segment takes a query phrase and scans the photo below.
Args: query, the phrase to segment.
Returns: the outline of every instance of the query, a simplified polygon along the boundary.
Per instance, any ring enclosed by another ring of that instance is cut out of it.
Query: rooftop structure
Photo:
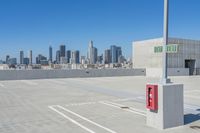
[[[168,42],[170,46],[167,50],[175,50],[173,51],[168,51],[168,66],[166,67],[179,70],[181,69],[184,73],[187,73],[191,75],[195,74],[199,74],[200,64],[200,41],[198,40],[194,40],[175,38],[169,38]],[[148,68],[146,69],[153,68],[162,68],[162,45],[163,39],[161,38],[156,38],[158,39],[154,39],[139,41],[134,41],[133,44],[133,67],[136,68]]]

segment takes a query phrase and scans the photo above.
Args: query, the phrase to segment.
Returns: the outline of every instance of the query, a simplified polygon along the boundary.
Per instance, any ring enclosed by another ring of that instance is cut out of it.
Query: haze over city
[[[131,44],[133,40],[140,40],[155,37],[162,37],[163,5],[162,7],[163,1],[159,0],[152,1],[146,0],[127,0],[123,1],[119,0],[103,0],[99,1],[95,0],[58,0],[60,1],[52,0],[47,1],[45,0],[38,0],[30,1],[22,0],[16,1],[8,0],[0,1],[0,16],[1,20],[0,25],[1,32],[0,33],[0,59],[5,60],[6,55],[9,54],[10,56],[19,58],[19,51],[23,50],[26,56],[29,50],[33,50],[34,60],[37,55],[41,53],[48,57],[48,48],[50,44],[54,50],[58,49],[60,44],[66,44],[66,49],[75,50],[80,50],[81,55],[87,55],[88,41],[93,40],[95,47],[99,48],[99,53],[103,53],[105,49],[109,48],[111,44],[121,46],[125,57],[131,57]],[[170,26],[169,28],[170,36],[185,38],[198,39],[200,31],[195,28],[199,26],[200,21],[198,11],[200,2],[197,0],[188,1],[188,0],[174,0],[170,2]],[[53,54],[54,58],[55,60],[55,54]]]

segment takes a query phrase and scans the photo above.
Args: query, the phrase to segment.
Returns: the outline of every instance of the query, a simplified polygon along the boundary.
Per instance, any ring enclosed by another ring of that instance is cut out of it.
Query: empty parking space
[[[195,127],[200,126],[199,117],[197,117],[200,112],[200,102],[198,98],[199,92],[200,92],[198,86],[199,78],[177,77],[171,79],[174,81],[184,82],[185,86],[185,113],[187,118],[193,118],[193,121],[187,121],[186,125],[181,127],[160,131],[146,126],[145,89],[145,83],[157,80],[143,77],[108,77],[106,78],[85,78],[63,79],[52,79],[30,80],[0,81],[0,132],[5,133],[14,133],[12,132],[20,133],[24,132],[25,133],[53,133],[57,132],[62,133],[125,133],[139,132],[146,133],[152,132],[157,133],[164,132],[168,133],[173,132],[178,133],[183,132],[197,132],[197,128],[190,128],[191,126]]]

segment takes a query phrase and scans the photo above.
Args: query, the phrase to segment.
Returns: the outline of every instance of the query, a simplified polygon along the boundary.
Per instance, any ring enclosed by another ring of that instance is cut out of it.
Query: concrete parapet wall
[[[168,76],[189,76],[189,69],[187,68],[168,68]],[[162,75],[162,68],[147,68],[146,71],[146,76],[149,77],[161,77]]]
[[[59,78],[76,78],[94,77],[104,77],[123,76],[145,76],[146,74],[146,73],[145,69],[87,69],[85,70],[0,70],[0,80],[16,80],[35,79],[40,79]]]

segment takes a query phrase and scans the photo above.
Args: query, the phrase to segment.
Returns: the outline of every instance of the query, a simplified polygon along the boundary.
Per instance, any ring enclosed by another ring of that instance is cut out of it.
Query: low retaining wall
[[[168,76],[189,76],[189,69],[187,68],[168,68]],[[146,71],[146,76],[149,77],[161,77],[162,75],[162,68],[147,68]]]
[[[59,78],[75,78],[96,77],[104,77],[123,76],[145,76],[146,74],[146,73],[145,69],[87,69],[85,70],[0,70],[0,80],[16,80],[35,79],[40,79]]]

